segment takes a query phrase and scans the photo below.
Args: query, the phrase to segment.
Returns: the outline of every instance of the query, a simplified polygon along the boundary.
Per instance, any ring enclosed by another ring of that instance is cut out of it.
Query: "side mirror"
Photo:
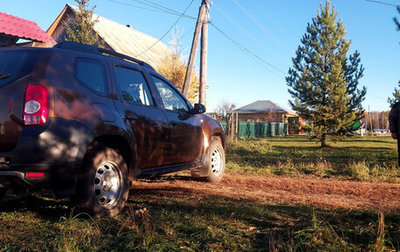
[[[202,104],[196,103],[195,105],[194,103],[194,108],[191,109],[190,113],[193,114],[201,114],[206,112],[206,109],[204,105]]]

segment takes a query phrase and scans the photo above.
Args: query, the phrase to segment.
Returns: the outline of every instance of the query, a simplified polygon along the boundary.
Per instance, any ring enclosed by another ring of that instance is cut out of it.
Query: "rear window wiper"
[[[0,73],[0,80],[3,79],[5,79],[11,76],[10,74],[4,74]]]

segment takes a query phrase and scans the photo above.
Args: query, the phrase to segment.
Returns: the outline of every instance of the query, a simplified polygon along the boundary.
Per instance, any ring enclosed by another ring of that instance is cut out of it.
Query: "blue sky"
[[[209,26],[208,73],[207,108],[210,112],[223,99],[234,103],[239,107],[257,100],[270,100],[283,106],[289,108],[288,101],[291,97],[288,93],[285,78],[302,36],[306,30],[307,25],[317,13],[321,0],[214,0],[210,8],[210,18],[213,25]],[[377,111],[388,110],[387,97],[391,95],[400,77],[400,32],[396,32],[392,17],[399,16],[393,6],[375,3],[367,0],[331,0],[348,31],[346,38],[353,40],[349,52],[360,51],[361,61],[365,68],[360,84],[367,87],[367,95],[363,105],[366,110]],[[182,13],[192,1],[192,3],[185,14],[196,17],[201,0],[150,0],[90,0],[91,5],[96,5],[96,13],[107,18],[123,24],[129,24],[136,29],[160,39],[180,17],[162,11],[156,11],[149,4],[156,3]],[[67,2],[76,5],[74,1],[46,0],[0,0],[0,11],[34,21],[46,31]],[[182,34],[180,40],[183,49],[189,54],[195,23],[194,19],[182,17],[176,25]],[[258,57],[251,56],[228,39],[220,31]],[[161,41],[168,45],[171,35],[170,31]],[[381,0],[388,4],[400,4],[398,0]]]

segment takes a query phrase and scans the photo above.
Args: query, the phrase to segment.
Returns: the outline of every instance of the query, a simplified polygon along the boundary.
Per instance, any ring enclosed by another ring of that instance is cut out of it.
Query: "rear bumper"
[[[86,127],[74,120],[69,120],[57,118],[49,118],[48,122],[42,126],[26,126],[22,128],[17,144],[13,149],[7,152],[0,152],[0,164],[3,163],[14,165],[15,164],[50,164],[61,165],[65,163],[80,162],[83,157],[86,148],[91,139],[90,138],[91,135]]]
[[[13,188],[11,189],[18,188],[30,188],[35,187],[25,179],[25,177],[24,173],[20,172],[12,171],[0,171],[0,188]]]
[[[89,142],[87,129],[78,122],[73,120],[69,120],[50,118],[44,126],[23,127],[17,145],[11,151],[5,152],[0,152],[0,187],[11,188],[46,189],[53,190],[59,197],[68,197],[75,189],[79,168],[88,143]],[[45,175],[42,177],[26,177],[29,172],[39,172]]]
[[[75,190],[78,178],[74,164],[67,164],[61,167],[60,166],[36,165],[27,166],[17,165],[10,166],[6,165],[0,165],[1,170],[0,171],[0,188],[17,189],[26,189],[35,190],[46,189],[51,190],[59,197],[68,197],[72,195]],[[29,177],[28,175],[33,173],[38,176]]]

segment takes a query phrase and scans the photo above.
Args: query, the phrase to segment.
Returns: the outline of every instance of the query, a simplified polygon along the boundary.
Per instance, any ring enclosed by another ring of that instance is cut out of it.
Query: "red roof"
[[[24,19],[4,13],[0,12],[0,34],[3,33],[12,36],[21,38],[28,39],[35,41],[51,43],[56,44],[53,38],[52,38],[39,27],[35,22]]]

